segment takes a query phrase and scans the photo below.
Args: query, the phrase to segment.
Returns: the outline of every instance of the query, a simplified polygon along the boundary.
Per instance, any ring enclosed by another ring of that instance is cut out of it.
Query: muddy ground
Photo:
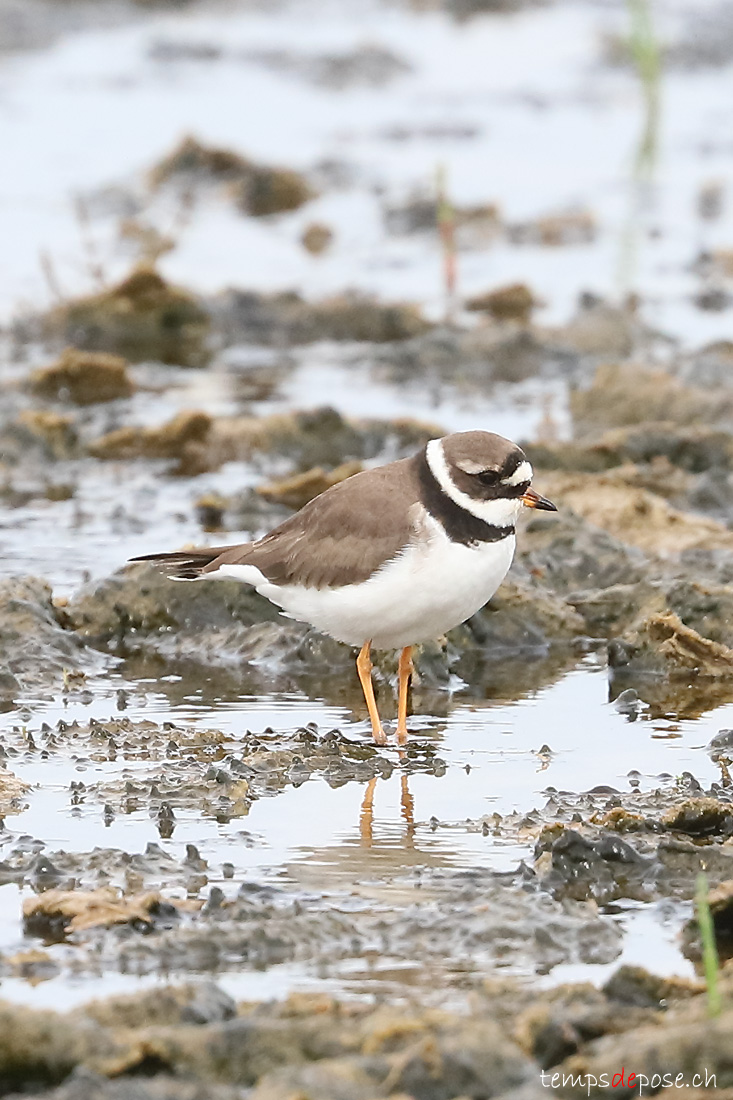
[[[87,289],[61,286],[53,261],[42,260],[50,296],[15,307],[0,335],[0,998],[0,1095],[82,1100],[378,1100],[452,1100],[621,1094],[601,1077],[629,1067],[665,1094],[679,1073],[690,1097],[733,1087],[730,1035],[733,976],[733,547],[733,345],[720,335],[730,314],[730,256],[722,230],[713,250],[684,265],[689,332],[659,330],[658,318],[672,313],[649,293],[599,295],[588,286],[562,317],[530,276],[604,236],[599,217],[587,207],[513,218],[491,203],[455,202],[455,245],[469,273],[452,304],[362,279],[370,260],[355,250],[354,281],[301,283],[179,281],[167,264],[214,208],[259,235],[264,255],[294,243],[313,265],[350,249],[322,212],[354,186],[379,206],[386,249],[408,269],[426,240],[438,259],[440,205],[433,191],[397,195],[339,164],[254,154],[188,133],[77,208]],[[535,485],[560,511],[523,518],[513,569],[490,604],[460,628],[417,651],[408,744],[394,743],[396,654],[377,654],[375,680],[389,741],[372,744],[350,650],[293,621],[237,582],[183,583],[127,559],[147,551],[256,539],[323,490],[364,468],[414,453],[427,440],[468,426],[494,429],[521,441],[535,469]],[[197,4],[0,2],[7,51],[64,47],[79,33],[154,27],[148,58],[156,67],[243,64],[333,97],[396,86],[414,70],[398,51],[366,41],[353,50],[236,50],[157,19],[201,13]],[[565,6],[448,1],[408,9],[414,20],[446,18],[455,35],[510,17],[545,19]],[[729,64],[722,30],[715,43],[699,20],[681,24],[665,55],[671,72],[715,72]],[[720,955],[721,1013],[711,1019],[693,899],[704,873]],[[523,278],[474,287],[475,255],[529,256]],[[726,191],[713,180],[699,192],[698,221],[717,226]],[[114,262],[100,263],[93,237],[106,218],[120,231]],[[608,37],[602,51],[609,72],[626,73],[624,42]],[[412,130],[380,139],[409,144]]]
[[[687,354],[659,368],[648,349],[654,338],[637,325],[629,355],[607,366],[572,342],[573,325],[551,333],[527,321],[486,320],[479,328],[436,328],[360,348],[379,363],[448,384],[489,388],[496,347],[506,365],[531,348],[536,371],[568,384],[572,439],[526,441],[540,489],[558,501],[559,515],[534,515],[522,524],[516,563],[494,601],[467,624],[417,653],[414,731],[405,750],[374,747],[365,733],[350,651],[276,615],[267,602],[233,582],[192,585],[169,580],[150,566],[125,566],[56,597],[46,578],[8,575],[0,590],[4,717],[0,774],[0,889],[13,892],[0,972],[2,983],[105,989],[105,974],[154,983],[157,990],[83,1004],[70,1015],[4,1002],[0,1068],[2,1094],[84,1097],[469,1097],[540,1094],[540,1071],[595,1075],[632,1060],[637,1073],[715,1072],[719,1087],[732,1087],[726,1014],[710,1024],[691,900],[701,871],[707,875],[723,957],[730,943],[733,813],[726,732],[712,745],[703,776],[634,774],[576,791],[552,786],[553,749],[537,730],[535,760],[548,777],[542,796],[516,811],[473,813],[451,820],[416,818],[411,784],[456,772],[430,729],[436,715],[449,723],[455,687],[474,700],[531,699],[588,658],[604,666],[619,722],[689,721],[733,701],[733,540],[728,488],[733,458],[733,389],[726,390],[726,349]],[[105,336],[101,351],[45,351],[45,366],[5,382],[2,425],[5,508],[63,508],[88,478],[115,476],[118,487],[141,470],[178,487],[234,462],[251,482],[246,492],[188,498],[201,541],[228,541],[228,528],[255,537],[333,481],[368,464],[409,453],[441,429],[421,421],[355,418],[328,408],[260,413],[252,402],[223,414],[196,407],[152,423],[139,415],[166,383],[166,368],[131,364]],[[357,790],[356,844],[327,852],[328,875],[306,862],[280,882],[247,873],[239,853],[261,843],[247,827],[260,805],[317,784],[324,791]],[[342,708],[339,724],[237,732],[217,724],[217,699],[309,694]],[[661,913],[694,977],[658,976],[624,962],[625,926],[613,917],[629,905]],[[15,828],[38,802],[47,774],[55,787],[57,812],[73,816],[94,843],[59,846],[46,834]],[[251,1004],[215,984],[221,975],[284,973],[293,966],[314,991]],[[504,869],[428,854],[415,839],[424,833],[481,837],[508,853]],[[400,839],[384,864],[374,863],[376,793],[391,780],[399,782]],[[113,669],[118,683],[114,717],[44,719],[43,700],[90,704]],[[171,710],[167,721],[144,717],[135,695],[142,681],[159,684]],[[212,348],[233,323],[230,305],[198,302]],[[148,821],[140,847],[109,846],[102,835],[127,821]],[[180,719],[175,707],[194,683],[204,683],[205,721]],[[382,707],[391,716],[394,656],[384,655],[376,669]],[[717,373],[715,391],[695,384],[696,360]],[[280,365],[257,369],[258,385],[282,385]],[[542,985],[564,969],[598,982]],[[224,387],[232,373],[214,352],[211,374]],[[156,528],[155,507],[136,520],[146,540]],[[619,311],[616,322],[631,331],[637,322]],[[195,981],[160,988],[169,975]],[[211,843],[212,830],[226,831],[225,845]],[[281,305],[267,303],[276,326]],[[171,366],[173,393],[182,376]]]

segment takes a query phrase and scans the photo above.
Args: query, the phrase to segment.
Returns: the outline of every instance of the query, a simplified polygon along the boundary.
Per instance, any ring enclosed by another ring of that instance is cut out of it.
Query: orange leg
[[[369,714],[374,739],[377,744],[386,744],[386,737],[380,719],[376,703],[371,675],[372,667],[370,656],[371,640],[368,640],[362,647],[356,661],[357,669]]]
[[[407,729],[406,725],[409,687],[413,669],[411,656],[412,652],[412,646],[407,646],[401,651],[398,668],[398,720],[396,732],[399,743],[404,743],[407,739]]]
[[[373,807],[374,793],[378,778],[374,777],[368,781],[361,807],[360,820],[360,832],[362,843],[365,847],[371,847],[373,838]]]
[[[404,773],[401,777],[401,803],[402,815],[407,827],[407,837],[412,838],[415,832],[414,809],[414,801],[408,785],[408,776]]]

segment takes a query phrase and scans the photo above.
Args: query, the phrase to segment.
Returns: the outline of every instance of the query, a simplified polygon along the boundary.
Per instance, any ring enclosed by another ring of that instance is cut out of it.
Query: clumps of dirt
[[[639,1088],[641,1073],[650,1083],[653,1079],[664,1091],[657,1094],[672,1096],[681,1089],[674,1086],[675,1080],[689,1084],[692,1079],[702,1083],[715,1077],[717,1089],[731,1089],[733,1078],[727,1053],[730,1031],[733,1024],[733,1013],[726,1011],[714,1020],[706,1018],[703,998],[694,998],[688,1006],[667,1015],[662,1028],[659,1021],[652,1021],[635,1031],[632,1039],[634,1078],[630,1089]],[[618,1094],[620,1079],[607,1068],[629,1064],[629,1035],[608,1035],[592,1043],[582,1052],[567,1059],[562,1063],[563,1077],[567,1083],[562,1092],[569,1098],[588,1098],[589,1080],[591,1097],[609,1097]],[[709,1094],[709,1090],[700,1087],[698,1098]],[[695,1097],[695,1090],[690,1086],[689,1095]],[[627,1068],[625,1082],[630,1077]]]
[[[73,934],[95,928],[107,928],[117,925],[129,925],[137,931],[148,931],[158,924],[169,926],[177,921],[180,910],[198,909],[204,903],[186,900],[165,898],[157,891],[127,895],[112,887],[102,887],[92,891],[50,889],[23,902],[23,924],[26,935],[39,937],[47,942],[57,942]]]
[[[279,611],[250,588],[235,581],[223,580],[214,583],[184,584],[170,579],[152,566],[136,565],[103,581],[87,586],[74,596],[65,609],[67,619],[81,637],[97,644],[139,644],[149,635],[161,634],[161,639],[189,633],[194,637],[204,631],[220,634],[222,641],[227,630],[245,631],[248,627],[275,619]]]
[[[387,205],[384,210],[385,227],[390,234],[398,236],[407,236],[420,233],[434,234],[438,231],[440,215],[438,199],[434,194],[417,191],[402,202]],[[460,250],[468,250],[485,247],[493,242],[501,231],[501,222],[499,208],[492,203],[467,206],[453,205],[451,211],[452,223],[455,246]],[[403,139],[409,135],[390,131],[391,140]]]
[[[258,217],[297,210],[316,195],[302,174],[291,169],[256,164],[232,150],[206,146],[190,135],[152,168],[149,175],[150,184],[155,190],[170,182],[223,184],[234,203],[244,213]]]
[[[694,797],[686,800],[680,804],[673,806],[662,815],[660,821],[665,828],[695,836],[721,835],[728,836],[733,833],[733,806],[729,803],[723,803],[715,797]]]
[[[52,339],[61,339],[83,350],[109,352],[122,356],[133,362],[152,360],[184,366],[204,366],[211,355],[207,346],[210,324],[208,313],[190,292],[170,285],[154,268],[143,266],[137,268],[120,283],[103,291],[59,305],[42,319],[43,334]]]
[[[45,410],[26,409],[19,414],[16,420],[7,426],[3,432],[2,445],[3,460],[18,463],[31,451],[41,451],[43,456],[54,461],[61,461],[80,456],[80,442],[73,416]]]
[[[262,217],[296,210],[315,197],[315,192],[300,173],[290,169],[262,166],[251,166],[250,171],[241,179],[231,185],[230,191],[236,207],[243,213],[256,217]]]
[[[129,995],[123,995],[89,1003],[84,1008],[85,1015],[104,1027],[134,1028],[155,1026],[168,1027],[180,1024],[189,1025],[202,1025],[224,1022],[237,1017],[237,1002],[212,982],[200,981],[193,983],[159,988]]]
[[[625,793],[606,786],[576,795],[549,789],[549,800],[541,814],[533,814],[537,839],[534,869],[543,890],[549,890],[556,898],[593,899],[601,906],[622,898],[651,902],[668,896],[689,900],[694,897],[699,872],[705,871],[713,885],[733,879],[733,806],[730,789],[714,783],[707,793],[688,772],[675,784],[645,792],[637,788]],[[515,829],[526,838],[527,815],[514,822],[506,817],[500,824],[502,836],[510,836]]]
[[[183,894],[193,896],[209,881],[201,873],[208,865],[194,845],[187,845],[185,858],[177,860],[155,842],[149,842],[143,852],[135,853],[109,848],[95,848],[90,852],[46,851],[43,842],[22,836],[13,847],[4,851],[4,858],[0,865],[0,884],[13,883],[26,886],[39,895],[52,889],[64,893],[77,891],[95,895],[103,888],[115,887],[119,897],[154,892],[163,888],[175,896]],[[97,723],[86,725],[58,723],[52,731],[34,731],[37,741],[46,746],[50,756],[71,755],[73,751],[73,737],[76,733],[85,749],[101,760],[100,746],[109,747],[109,734],[103,743],[98,731],[115,724],[112,718],[107,724]],[[130,760],[145,760],[143,737],[147,730],[163,729],[152,723],[139,723],[125,728],[129,737]],[[84,808],[88,791],[90,803],[95,789],[78,780],[72,783],[69,792],[72,805]],[[208,741],[204,736],[196,740],[191,730],[191,743],[201,755]],[[24,759],[32,759],[45,751],[34,744]],[[117,725],[117,736],[121,737],[121,727]],[[162,761],[163,755],[155,756]]]
[[[0,1005],[0,1086],[5,1093],[22,1089],[26,1086],[41,1088],[59,1083],[69,1076],[75,1067],[92,1053],[92,1043],[98,1039],[101,1051],[106,1048],[105,1038],[100,1029],[50,1011],[40,1012],[2,1001]]]
[[[310,311],[310,318],[304,318],[306,330],[310,327],[312,335],[309,339],[324,339],[382,343],[409,339],[429,329],[430,325],[417,306],[405,304],[382,304],[362,295],[345,294],[316,303]]]
[[[650,334],[643,324],[638,314],[635,301],[631,301],[621,306],[612,305],[592,294],[582,294],[576,313],[566,325],[554,331],[555,338],[564,346],[593,362],[610,358],[625,359],[631,355],[635,347],[647,342]]]
[[[454,386],[462,394],[479,393],[485,397],[488,387],[502,383],[515,383],[536,377],[555,378],[569,371],[573,355],[539,338],[533,328],[523,325],[508,325],[488,322],[466,330],[442,327],[434,329],[412,339],[373,349],[369,356],[370,363],[376,362],[382,376],[399,385],[418,384],[422,391],[430,389],[440,394],[445,386]]]
[[[333,486],[361,471],[363,467],[361,462],[351,460],[327,471],[320,467],[315,467],[287,478],[267,483],[257,487],[257,493],[266,500],[282,504],[291,509],[299,509],[311,500]]]
[[[640,424],[647,421],[670,421],[679,426],[698,424],[711,425],[730,417],[733,410],[733,402],[730,397],[686,385],[671,375],[661,370],[651,370],[635,364],[623,363],[603,366],[598,369],[590,387],[571,391],[570,404],[575,433],[578,438],[592,439],[608,429]]]
[[[400,867],[388,888],[383,885],[371,904],[369,883],[363,880],[358,859],[344,880],[344,895],[325,897],[314,890],[295,896],[278,887],[261,886],[245,880],[234,891],[211,887],[204,907],[194,906],[179,919],[135,930],[125,924],[79,929],[72,934],[77,973],[102,961],[128,972],[167,970],[218,972],[237,960],[238,967],[259,969],[288,962],[307,962],[323,976],[340,973],[346,960],[368,959],[376,936],[383,956],[399,967],[416,961],[444,984],[480,989],[483,976],[515,954],[524,955],[541,972],[570,959],[611,963],[620,951],[621,935],[617,925],[598,916],[592,906],[569,907],[501,881],[490,871],[458,872],[452,869]],[[348,902],[355,875],[358,882],[360,905]],[[471,958],[472,981],[464,971],[467,958]],[[456,913],[461,913],[461,929],[456,928]],[[388,910],[384,906],[385,895],[391,900]]]
[[[537,584],[565,596],[584,592],[601,598],[604,591],[621,584],[630,586],[640,583],[648,573],[649,561],[642,551],[577,514],[560,498],[561,510],[556,516],[536,512],[523,524],[518,541],[518,560]],[[545,491],[545,475],[536,478],[538,487]]]
[[[539,837],[536,854],[535,867],[543,888],[557,897],[565,897],[580,901],[592,900],[599,904],[606,904],[619,898],[630,898],[649,901],[654,894],[653,884],[656,868],[650,854],[642,852],[610,831],[589,838],[577,829],[552,825],[543,830]]]
[[[677,1000],[686,1000],[705,991],[703,983],[689,981],[675,977],[663,977],[651,973],[640,966],[622,965],[603,986],[603,992],[611,1000],[632,1008],[643,1008],[664,1009]]]
[[[88,450],[93,457],[105,460],[125,460],[141,458],[170,460],[176,463],[172,472],[180,474],[197,473],[206,468],[204,456],[210,439],[214,420],[208,413],[197,411],[183,411],[161,426],[148,428],[138,428],[130,426],[115,429],[89,444]]]
[[[279,1100],[296,1096],[329,1100],[410,1095],[416,1100],[450,1100],[458,1086],[466,1096],[501,1095],[529,1081],[534,1066],[488,1014],[465,1016],[435,1009],[426,1011],[343,1005],[326,997],[299,995],[280,1003],[242,1006],[237,1017],[223,1022],[161,1026],[147,1021],[132,1029],[97,1024],[81,1011],[70,1017],[18,1008],[17,1020],[9,1022],[8,1039],[18,1040],[18,1057],[11,1062],[9,1055],[0,1060],[0,1075],[16,1086],[56,1083],[78,1066],[77,1073],[56,1096],[85,1096],[124,1100],[234,1100],[247,1094],[259,1100]],[[3,1024],[12,1011],[10,1005],[1,1007]],[[46,1034],[43,1051],[32,1052]]]
[[[118,1080],[105,1078],[85,1067],[79,1067],[69,1078],[68,1082],[53,1091],[42,1093],[42,1100],[118,1100],[246,1100],[246,1093],[237,1086],[227,1086],[210,1082],[186,1081],[158,1073],[152,1079],[149,1075],[154,1069],[154,1064],[149,1062],[142,1064],[140,1071],[145,1076],[124,1077]],[[138,4],[146,7],[161,6],[165,0],[133,0]],[[27,1100],[41,1100],[40,1094],[35,1093]],[[180,0],[185,4],[191,0]]]
[[[507,225],[507,236],[513,244],[549,247],[565,247],[591,243],[595,240],[598,230],[596,218],[591,211],[582,209],[544,215],[528,221]]]
[[[257,799],[270,798],[315,778],[335,787],[390,778],[397,765],[387,750],[380,752],[370,740],[350,739],[337,730],[322,731],[313,725],[283,734],[270,730],[237,738],[221,730],[132,720],[120,716],[103,721],[63,723],[34,730],[26,737],[16,728],[7,735],[8,756],[23,763],[77,759],[81,752],[97,766],[115,762],[126,769],[122,778],[74,780],[69,789],[69,800],[78,813],[104,817],[106,821],[144,813],[163,840],[175,836],[180,815],[223,823],[245,819]],[[117,924],[133,924],[133,930],[146,932],[145,921],[159,928],[177,915],[165,906],[168,900],[181,912],[188,911],[174,900],[182,894],[195,899],[209,884],[231,876],[221,867],[211,866],[194,845],[187,845],[185,859],[178,861],[154,844],[135,857],[115,850],[95,849],[93,853],[42,852],[42,844],[6,850],[0,865],[0,884],[11,882],[28,885],[48,898],[48,906],[28,909],[35,934],[51,939],[50,925],[61,936],[71,932]],[[404,783],[412,773],[442,775],[447,766],[430,745],[413,746],[400,765]]]
[[[669,1005],[701,993],[701,986],[676,979],[662,979],[638,967],[620,966],[601,990],[588,985],[562,985],[542,994],[530,1005],[519,1013],[514,1022],[513,1033],[523,1050],[535,1059],[544,1071],[559,1065],[567,1058],[603,1035],[629,1033],[635,1028],[659,1017]]]
[[[25,806],[24,796],[30,787],[0,763],[0,820],[9,815],[20,812]],[[0,761],[5,756],[4,750],[0,750]]]
[[[650,1082],[664,1078],[688,1080],[696,1073],[730,1091],[729,1035],[733,1020],[730,1011],[710,1021],[702,987],[680,981],[659,979],[640,968],[622,967],[602,989],[571,983],[537,993],[509,980],[489,982],[475,993],[471,1012],[340,1001],[323,994],[294,994],[282,1001],[240,1004],[235,1012],[223,993],[211,984],[155,990],[166,1012],[150,993],[95,1002],[68,1016],[30,1009],[0,1005],[0,1020],[9,1027],[8,1042],[1,1047],[0,1071],[33,1100],[181,1100],[274,1100],[378,1100],[410,1096],[411,1100],[452,1100],[459,1092],[466,1100],[527,1094],[542,1073],[547,1087],[555,1074],[565,1096],[609,1096],[623,1070],[625,1088],[631,1067]],[[55,1092],[31,1092],[65,1079]],[[11,1043],[17,1043],[18,1056],[10,1062]]]
[[[729,963],[733,955],[733,880],[724,882],[709,892],[708,901],[714,929],[717,950],[720,958]],[[683,931],[685,954],[696,962],[702,959],[699,924],[696,918],[692,918],[686,925]]]
[[[615,671],[622,670],[626,673],[663,675],[673,677],[728,680],[733,673],[733,649],[702,635],[682,621],[673,611],[651,616],[630,633],[612,642],[609,647],[609,666]]]
[[[517,283],[502,287],[467,300],[465,307],[469,312],[480,312],[487,313],[495,320],[507,320],[525,323],[529,321],[533,310],[538,304],[532,292],[525,284]]]
[[[203,180],[216,183],[233,182],[249,170],[249,160],[232,150],[204,145],[192,136],[186,136],[172,151],[164,156],[149,172],[148,178],[151,188],[156,189],[173,180],[184,178],[193,181]]]
[[[500,13],[514,13],[520,8],[532,7],[541,4],[545,0],[441,0],[441,4],[444,9],[458,19],[467,19],[478,15]]]
[[[70,347],[65,349],[57,361],[51,366],[34,371],[29,381],[30,390],[39,397],[69,401],[78,405],[87,405],[130,397],[134,393],[135,387],[129,374],[127,361],[120,356],[107,353],[83,351]]]
[[[733,535],[724,524],[716,520],[673,507],[657,493],[637,485],[643,476],[636,470],[622,467],[599,474],[552,472],[541,474],[541,484],[543,493],[628,545],[658,555],[677,555],[686,550],[699,549],[733,549]],[[680,488],[687,488],[687,483],[683,482]]]
[[[567,645],[584,633],[584,620],[571,606],[552,592],[528,579],[511,574],[488,604],[462,627],[450,633],[457,640],[463,631],[468,631],[481,648],[496,655],[508,652],[547,652],[551,646]]]
[[[245,55],[248,60],[261,64],[274,71],[298,77],[325,88],[339,90],[360,85],[372,87],[381,87],[411,70],[411,66],[401,57],[384,46],[370,43],[365,43],[352,50],[340,53],[310,54],[281,49],[251,51]]]
[[[312,222],[307,225],[303,231],[300,239],[303,246],[308,252],[315,256],[320,255],[326,251],[332,244],[334,237],[334,233],[327,225],[317,222]]]
[[[307,302],[296,292],[265,293],[230,289],[209,303],[215,325],[226,344],[241,342],[273,346],[284,346],[324,340],[384,343],[407,340],[426,332],[432,327],[417,306],[403,303],[384,303],[363,294],[350,292],[314,303]]]
[[[103,459],[159,458],[176,461],[172,472],[181,475],[191,475],[218,468],[228,461],[248,461],[262,455],[278,455],[289,460],[299,472],[305,472],[317,465],[337,467],[346,462],[375,458],[386,450],[397,455],[407,454],[443,432],[438,427],[411,420],[349,420],[333,409],[325,408],[261,417],[250,416],[213,418],[202,412],[182,412],[163,426],[152,428],[126,427],[109,432],[89,445],[90,454]]]
[[[66,673],[88,667],[92,662],[80,639],[62,625],[60,613],[53,604],[51,590],[45,582],[32,577],[19,577],[0,581],[0,647],[3,657],[0,667],[0,697],[11,698],[20,692],[57,681]]]
[[[597,438],[582,442],[566,441],[561,444],[543,442],[526,444],[526,452],[537,467],[543,469],[562,469],[572,472],[598,473],[626,464],[638,466],[655,466],[666,479],[674,478],[674,468],[696,475],[712,469],[728,471],[733,463],[733,436],[727,431],[702,425],[681,426],[669,421],[645,421],[641,424],[611,429]],[[636,469],[637,475],[643,476],[642,471]]]
[[[194,507],[197,519],[202,530],[209,532],[223,530],[225,523],[225,515],[229,507],[229,499],[216,492],[209,492],[196,499]]]

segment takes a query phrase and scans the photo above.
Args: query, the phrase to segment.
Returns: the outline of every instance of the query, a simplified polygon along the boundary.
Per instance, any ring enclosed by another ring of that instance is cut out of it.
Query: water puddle
[[[179,810],[171,833],[163,834],[146,809],[105,818],[99,799],[70,799],[70,783],[82,781],[92,792],[95,784],[144,780],[151,767],[145,760],[94,760],[83,754],[60,762],[12,760],[13,771],[33,786],[27,810],[6,820],[13,836],[43,837],[47,851],[88,851],[95,847],[141,853],[152,842],[180,861],[191,843],[208,863],[208,882],[233,897],[232,881],[274,886],[295,897],[331,899],[330,905],[378,907],[403,903],[405,876],[484,868],[507,873],[533,857],[534,839],[485,826],[492,814],[523,814],[543,806],[554,791],[628,790],[672,785],[683,772],[691,771],[706,785],[717,775],[703,748],[722,724],[733,722],[733,705],[694,721],[655,716],[644,709],[632,722],[609,701],[605,668],[592,656],[551,685],[510,704],[453,695],[447,717],[414,716],[408,754],[431,750],[441,765],[426,773],[405,768],[407,756],[395,747],[385,751],[396,767],[389,778],[332,784],[316,777],[254,801],[246,816],[221,822],[207,812]],[[191,694],[176,705],[154,681],[126,685],[133,693],[125,713],[129,718],[208,726],[214,722],[234,749],[249,730],[264,737],[315,722],[323,729],[337,727],[368,742],[368,731],[346,709],[295,695],[222,699],[214,711]],[[621,955],[605,964],[565,963],[551,969],[542,981],[591,980],[600,984],[620,962],[644,963],[651,971],[691,976],[692,964],[680,954],[679,929],[690,905],[666,900],[649,905],[625,903],[608,907],[608,918],[623,930]],[[288,962],[254,973],[235,964],[216,973],[224,987],[240,998],[277,996],[291,989],[336,989],[353,996],[373,996],[381,987],[400,997],[409,985],[405,959],[380,958],[366,974],[358,960],[336,960],[326,968]],[[32,731],[43,722],[103,720],[111,716],[122,677],[113,673],[92,683],[86,701],[29,701],[23,712],[3,715],[0,730],[23,720]],[[103,973],[56,977],[34,991],[15,978],[2,982],[3,995],[44,1004],[60,992],[73,1001],[134,987],[136,979],[106,969]],[[20,933],[20,903],[26,894],[10,883],[0,888],[0,951],[9,955],[31,945]],[[530,978],[534,970],[520,954],[502,964],[508,973]],[[47,949],[53,957],[67,958],[74,948],[60,944]],[[149,973],[140,977],[146,986],[158,979]]]

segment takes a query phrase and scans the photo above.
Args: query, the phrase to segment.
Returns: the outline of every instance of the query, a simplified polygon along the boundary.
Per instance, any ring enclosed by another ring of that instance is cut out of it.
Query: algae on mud
[[[169,285],[153,267],[140,266],[117,285],[88,296],[60,304],[42,319],[42,332],[51,341],[60,339],[83,350],[115,353],[134,362],[153,360],[185,366],[204,366],[210,357],[207,341],[210,325],[209,316],[196,298],[187,291]]]
[[[241,212],[256,217],[263,217],[296,210],[315,197],[315,193],[302,174],[287,168],[256,164],[234,151],[204,145],[195,138],[188,135],[181,143],[149,171],[150,185],[154,188],[177,182],[191,186],[202,183],[216,183],[225,185],[226,191]]]

